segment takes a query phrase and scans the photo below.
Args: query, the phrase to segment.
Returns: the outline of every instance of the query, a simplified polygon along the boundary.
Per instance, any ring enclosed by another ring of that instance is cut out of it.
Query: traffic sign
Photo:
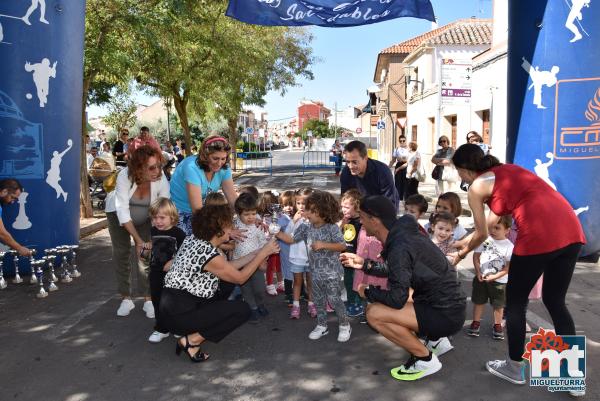
[[[356,133],[358,134],[362,133],[362,127],[361,129],[360,127],[356,129]]]
[[[307,131],[307,136],[310,137],[314,136],[313,135],[313,132],[310,130]]]
[[[385,121],[381,120],[378,120],[377,123],[377,129],[385,129]]]
[[[250,135],[254,133],[254,128],[252,127],[247,127],[245,131],[246,133]]]
[[[461,60],[443,59],[441,67],[441,103],[443,106],[458,105],[469,105],[471,98],[471,94],[472,84],[471,80],[472,76],[472,69],[471,60]]]

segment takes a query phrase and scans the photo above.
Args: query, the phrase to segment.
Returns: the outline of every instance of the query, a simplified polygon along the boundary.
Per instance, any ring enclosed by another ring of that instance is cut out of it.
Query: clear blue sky
[[[266,98],[267,104],[264,108],[268,113],[268,120],[272,121],[295,116],[298,101],[304,98],[324,101],[326,106],[333,108],[336,101],[339,110],[351,105],[365,104],[367,100],[366,89],[373,84],[373,77],[378,53],[385,48],[423,33],[431,29],[431,22],[412,18],[402,18],[385,22],[358,27],[342,28],[328,28],[312,27],[314,38],[312,45],[315,55],[320,61],[313,66],[314,81],[301,80],[299,86],[290,88],[283,98],[277,93],[269,93]],[[457,19],[473,17],[492,18],[492,0],[431,0],[440,27]],[[103,109],[93,106],[88,109],[89,118],[103,114]],[[137,102],[146,105],[156,100],[144,95],[137,95]]]
[[[277,93],[270,93],[267,97],[266,110],[271,121],[296,115],[297,102],[303,98],[324,101],[326,106],[333,108],[336,101],[339,110],[348,106],[363,104],[368,101],[366,89],[373,84],[373,79],[378,53],[385,48],[423,33],[431,29],[431,22],[412,18],[402,18],[366,26],[345,28],[313,28],[314,38],[313,44],[314,54],[322,60],[313,67],[314,81],[301,80],[301,86],[290,88],[283,98]],[[492,18],[492,0],[431,0],[440,27],[457,19],[473,17]]]

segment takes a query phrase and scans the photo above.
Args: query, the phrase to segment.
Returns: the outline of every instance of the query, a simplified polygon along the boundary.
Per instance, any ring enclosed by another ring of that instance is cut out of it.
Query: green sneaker
[[[399,367],[392,369],[390,373],[393,378],[402,381],[413,381],[418,380],[435,373],[441,369],[443,366],[435,354],[431,354],[431,359],[428,361],[416,358],[415,356],[411,355],[407,362]]]

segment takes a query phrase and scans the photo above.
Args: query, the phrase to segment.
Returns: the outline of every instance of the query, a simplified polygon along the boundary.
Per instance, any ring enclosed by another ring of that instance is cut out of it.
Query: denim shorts
[[[295,264],[290,262],[289,264],[290,270],[293,273],[302,273],[309,272],[309,266],[307,265],[303,265]]]

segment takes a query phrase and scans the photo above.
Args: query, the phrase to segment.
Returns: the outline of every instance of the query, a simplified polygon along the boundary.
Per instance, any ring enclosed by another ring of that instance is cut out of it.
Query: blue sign
[[[0,178],[17,178],[25,188],[16,204],[3,206],[2,220],[5,226],[21,245],[36,249],[41,257],[44,249],[65,244],[77,244],[79,237],[79,172],[80,168],[82,72],[85,1],[51,2],[44,0],[20,0],[1,3],[0,8],[0,116]]]
[[[385,129],[385,121],[381,120],[378,120],[377,123],[377,129]]]
[[[250,135],[254,133],[254,128],[252,127],[247,127],[245,131],[246,133],[246,134]]]
[[[533,171],[568,200],[583,226],[587,242],[581,254],[588,255],[600,251],[600,176],[598,172],[600,149],[600,9],[588,0],[566,2],[562,0],[521,1],[511,0],[509,16],[510,35],[508,49],[508,111],[507,130],[508,136],[507,159]]]
[[[431,21],[435,20],[433,9],[429,0],[354,0],[350,1],[330,0],[230,0],[226,15],[249,24],[272,26],[292,26],[315,25],[329,27],[344,27],[365,25],[402,17],[411,17],[425,19]]]

